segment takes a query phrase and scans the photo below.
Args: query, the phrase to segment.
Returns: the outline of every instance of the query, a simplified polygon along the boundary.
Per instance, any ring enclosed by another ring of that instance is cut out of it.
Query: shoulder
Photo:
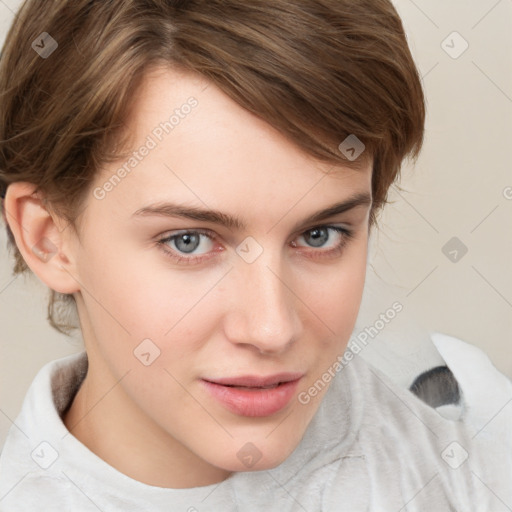
[[[78,510],[85,512],[97,512],[98,508],[87,497],[70,479],[65,477],[64,473],[59,476],[52,473],[46,474],[42,471],[37,470],[25,474],[7,490],[4,485],[0,487],[0,512],[33,512],[37,510],[54,510],[58,507],[64,510]]]
[[[82,510],[89,510],[78,489],[66,475],[66,471],[58,471],[57,468],[66,468],[61,461],[69,455],[63,447],[63,440],[67,431],[59,415],[69,402],[80,383],[87,368],[87,361],[85,353],[81,352],[48,363],[40,369],[31,384],[24,399],[20,412],[11,426],[0,454],[0,510],[16,511],[53,510],[57,505],[65,507],[84,502]]]
[[[359,371],[365,383],[365,399],[370,405],[366,413],[375,424],[381,424],[381,418],[390,415],[395,419],[405,415],[406,419],[401,422],[401,428],[410,433],[412,427],[416,435],[419,428],[414,428],[415,418],[425,425],[435,429],[435,425],[444,430],[454,427],[459,431],[466,431],[471,439],[482,440],[486,439],[501,443],[502,447],[512,453],[512,381],[495,367],[487,355],[479,348],[455,337],[443,333],[435,332],[431,334],[432,342],[445,364],[427,369],[418,375],[409,389],[394,382],[380,370],[370,364],[364,365]],[[445,408],[451,406],[457,409],[456,415],[452,411],[447,414]],[[393,428],[398,428],[396,421],[392,421]],[[389,423],[382,427],[389,430]]]
[[[512,381],[497,369],[486,354],[481,349],[462,340],[444,333],[435,332],[430,335],[434,345],[453,375],[460,391],[461,420],[475,431],[485,430],[492,431],[494,435],[504,435],[503,439],[512,442],[511,436],[512,430]]]
[[[512,492],[509,482],[512,466],[510,411],[505,412],[512,397],[510,381],[496,369],[481,350],[459,340],[452,343],[448,339],[436,337],[447,367],[456,379],[464,414],[456,421],[444,417],[433,407],[424,402],[408,389],[394,382],[380,370],[360,358],[353,368],[351,378],[359,380],[364,406],[363,420],[358,436],[358,442],[363,455],[376,509],[381,499],[398,509],[407,505],[407,510],[423,510],[430,509],[449,510],[450,503],[461,510],[485,511],[499,509],[501,499],[512,502]],[[446,378],[446,372],[433,372],[438,376],[441,387],[446,386],[446,396],[453,395],[453,380]],[[471,375],[479,375],[473,383],[481,382],[481,396],[472,393]],[[497,413],[504,416],[491,428]]]

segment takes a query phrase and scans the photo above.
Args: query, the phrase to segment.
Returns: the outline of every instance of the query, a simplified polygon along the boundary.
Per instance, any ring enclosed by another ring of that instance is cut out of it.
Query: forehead
[[[95,184],[112,183],[103,203],[131,215],[137,209],[150,202],[179,201],[202,208],[206,206],[219,210],[245,211],[244,219],[268,213],[276,206],[279,211],[293,207],[297,211],[321,208],[362,192],[371,193],[371,162],[362,168],[356,170],[336,164],[322,162],[310,156],[268,124],[238,105],[218,88],[199,75],[166,68],[155,68],[146,75],[135,100],[127,122],[131,135],[131,156],[110,165],[99,174]]]

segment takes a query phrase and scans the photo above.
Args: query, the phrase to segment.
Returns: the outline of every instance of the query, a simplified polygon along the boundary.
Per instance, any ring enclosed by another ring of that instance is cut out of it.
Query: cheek
[[[336,264],[325,266],[322,270],[309,273],[308,279],[303,281],[301,296],[306,304],[316,315],[310,316],[315,325],[310,325],[310,329],[322,330],[328,343],[334,338],[338,348],[344,342],[346,343],[354,328],[363,295],[367,264],[367,239],[354,239]]]
[[[334,279],[334,289],[329,309],[334,324],[339,328],[343,326],[345,335],[349,336],[353,329],[358,315],[363,294],[366,272],[366,252],[356,259],[355,257],[346,268],[341,269],[338,279]]]
[[[223,270],[205,272],[183,271],[165,264],[165,257],[157,248],[139,251],[129,247],[119,251],[124,257],[115,257],[112,247],[120,245],[110,240],[103,243],[101,251],[89,251],[82,255],[79,272],[84,291],[83,295],[89,321],[94,328],[94,336],[104,352],[110,352],[109,359],[119,360],[123,352],[125,364],[133,359],[133,350],[144,340],[151,339],[165,356],[172,350],[170,357],[182,357],[184,351],[195,351],[208,335],[210,328],[221,302],[208,300],[208,295],[222,276]]]

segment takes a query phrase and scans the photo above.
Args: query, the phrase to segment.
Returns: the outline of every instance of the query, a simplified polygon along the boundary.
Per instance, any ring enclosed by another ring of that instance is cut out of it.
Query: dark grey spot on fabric
[[[434,408],[444,405],[451,404],[458,404],[460,400],[460,389],[456,380],[450,369],[446,366],[438,366],[420,374],[414,381],[408,389],[423,401]]]

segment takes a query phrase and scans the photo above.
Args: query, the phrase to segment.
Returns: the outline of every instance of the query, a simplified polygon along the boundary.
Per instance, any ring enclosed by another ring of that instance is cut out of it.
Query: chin
[[[283,463],[299,445],[301,436],[295,439],[285,433],[280,436],[277,435],[271,440],[267,431],[259,436],[244,436],[235,440],[231,439],[228,445],[216,450],[209,462],[214,465],[227,471],[234,472],[259,471],[272,469]]]

